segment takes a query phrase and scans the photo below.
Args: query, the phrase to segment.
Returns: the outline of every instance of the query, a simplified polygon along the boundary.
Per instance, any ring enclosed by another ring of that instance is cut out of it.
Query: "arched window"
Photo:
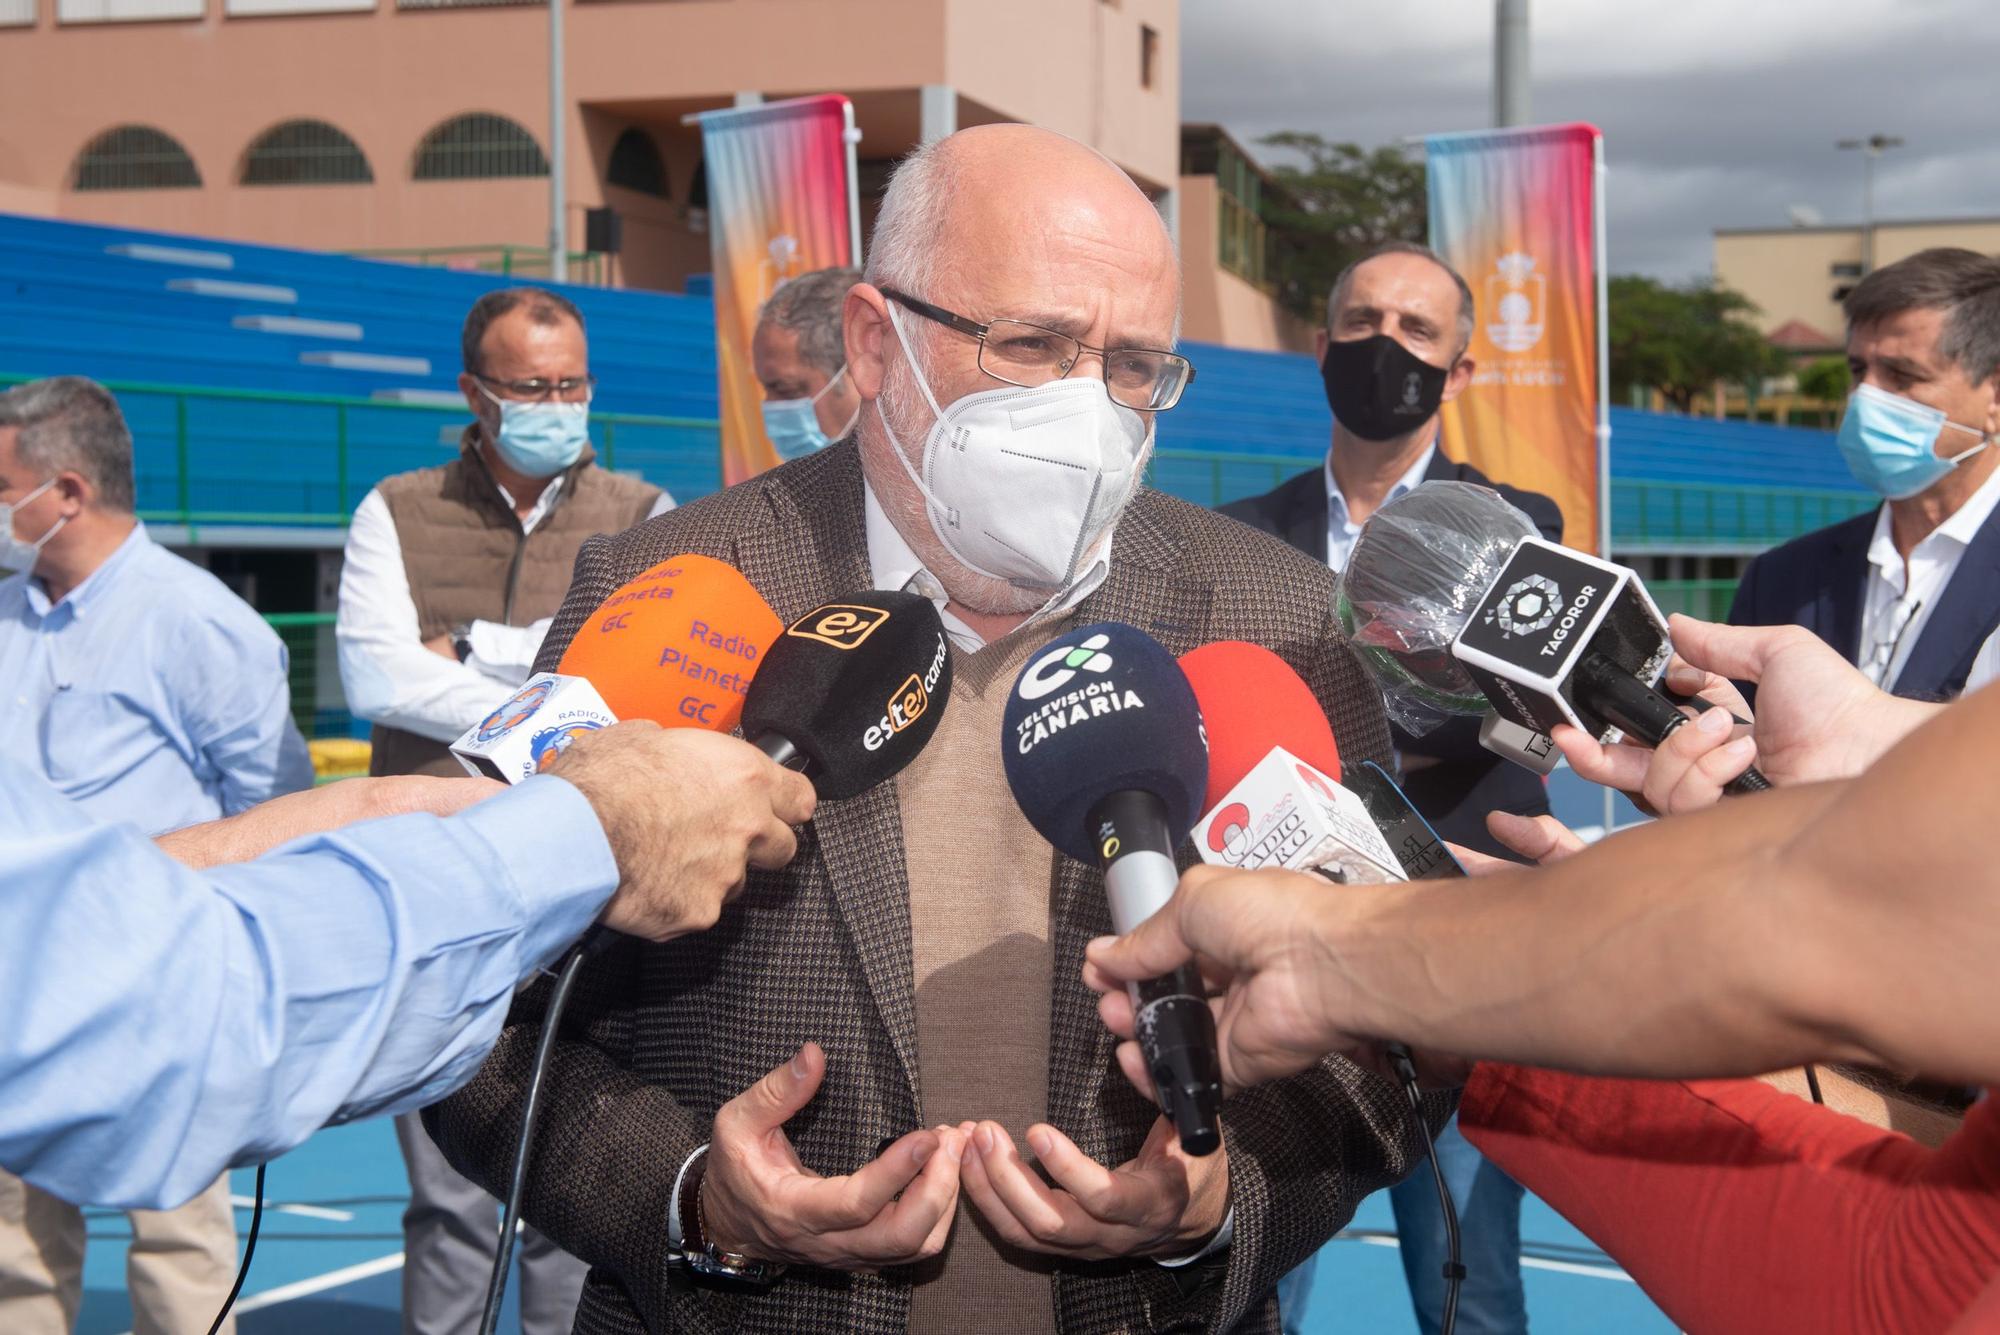
[[[452,118],[430,131],[418,147],[414,172],[416,180],[474,179],[547,176],[550,167],[540,146],[527,130],[508,118],[488,113],[473,113]]]
[[[99,135],[82,150],[76,162],[73,188],[79,191],[163,189],[200,187],[201,181],[197,167],[182,145],[166,133],[146,125],[121,125]]]
[[[322,120],[301,119],[281,123],[260,136],[246,152],[240,180],[245,186],[372,182],[372,172],[359,146],[341,130]]]
[[[607,173],[608,183],[661,199],[669,198],[669,186],[665,163],[656,142],[648,132],[637,127],[631,127],[623,131],[615,142],[610,156]]]

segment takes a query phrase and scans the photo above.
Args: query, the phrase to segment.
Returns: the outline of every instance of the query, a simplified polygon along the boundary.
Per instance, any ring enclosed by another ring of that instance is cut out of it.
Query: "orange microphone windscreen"
[[[1337,782],[1341,776],[1341,762],[1332,729],[1318,700],[1296,671],[1272,650],[1242,641],[1221,641],[1198,647],[1177,660],[1195,691],[1207,732],[1210,752],[1210,777],[1205,809],[1210,811],[1275,747],[1281,747]]]
[[[589,680],[619,720],[649,719],[665,726],[727,731],[736,728],[750,681],[784,625],[746,577],[726,563],[706,556],[685,553],[657,564],[613,593],[575,634],[557,670]]]

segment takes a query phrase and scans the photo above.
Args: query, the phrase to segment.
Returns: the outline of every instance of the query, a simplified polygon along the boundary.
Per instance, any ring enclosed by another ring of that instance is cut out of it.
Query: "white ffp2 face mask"
[[[925,439],[921,467],[914,468],[884,414],[882,424],[900,465],[926,499],[931,529],[950,554],[970,571],[1020,588],[1064,594],[1083,573],[1079,568],[1109,530],[1138,486],[1153,439],[1152,426],[1136,411],[1113,403],[1102,383],[1093,379],[1057,380],[1036,388],[1005,386],[970,394],[941,408],[906,339],[894,304],[888,314],[918,385],[936,418]]]

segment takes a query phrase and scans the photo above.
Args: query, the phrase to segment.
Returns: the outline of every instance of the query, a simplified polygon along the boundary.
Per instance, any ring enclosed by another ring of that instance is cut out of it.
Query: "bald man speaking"
[[[1099,871],[1051,853],[1011,801],[997,742],[1010,684],[1031,655],[1070,626],[1112,619],[1139,626],[1176,654],[1217,639],[1255,640],[1290,660],[1329,712],[1343,757],[1390,759],[1384,711],[1331,621],[1329,572],[1279,542],[1141,485],[1156,416],[1177,404],[1194,371],[1175,351],[1179,264],[1159,214],[1122,171],[1093,151],[1046,130],[994,125],[952,135],[904,161],[884,197],[865,278],[845,296],[846,364],[863,405],[852,437],[620,535],[587,543],[542,655],[552,665],[589,612],[623,581],[676,551],[704,552],[739,567],[787,621],[853,588],[920,589],[937,603],[951,638],[953,694],[932,743],[896,781],[852,800],[825,802],[788,870],[757,874],[711,934],[608,952],[582,980],[560,1035],[525,1216],[592,1267],[577,1331],[1078,1332],[1277,1329],[1274,1283],[1346,1223],[1360,1198],[1408,1173],[1421,1151],[1417,1124],[1391,1085],[1340,1058],[1224,1105],[1225,1150],[1196,1160],[1123,1078],[1079,971],[1085,943],[1111,926]],[[506,1174],[545,994],[524,994],[493,1059],[471,1086],[427,1118],[453,1163],[491,1187]]]

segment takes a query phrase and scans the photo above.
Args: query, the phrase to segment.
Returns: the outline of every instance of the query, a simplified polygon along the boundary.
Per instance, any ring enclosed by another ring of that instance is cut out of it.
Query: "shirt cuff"
[[[1209,1242],[1199,1251],[1186,1257],[1171,1259],[1156,1258],[1156,1263],[1164,1268],[1176,1269],[1188,1266],[1208,1258],[1230,1246],[1233,1240],[1234,1205],[1232,1205],[1223,1222]]]
[[[595,812],[579,790],[559,777],[540,774],[459,813],[456,818],[491,845],[510,877],[522,903],[524,919],[520,942],[522,978],[551,963],[597,919],[620,880],[617,864]]]
[[[674,1180],[669,1208],[667,1238],[670,1252],[677,1256],[685,1251],[685,1233],[680,1211],[683,1185],[687,1174],[694,1164],[707,1152],[709,1145],[705,1143],[691,1153],[679,1170]]]

